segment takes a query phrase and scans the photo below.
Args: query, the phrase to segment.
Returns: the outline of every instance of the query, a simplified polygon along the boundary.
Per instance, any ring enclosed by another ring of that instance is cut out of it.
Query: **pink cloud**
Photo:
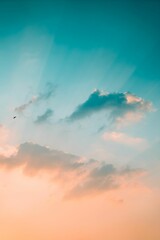
[[[122,132],[107,132],[103,134],[103,139],[106,141],[110,141],[126,145],[134,147],[147,147],[147,141],[145,139],[138,137],[133,137],[126,134]]]
[[[9,140],[10,133],[9,128],[8,130],[5,126],[1,125],[0,126],[0,155],[3,155],[5,157],[9,157],[15,154],[16,154],[17,150],[17,147],[15,146],[11,146],[13,145],[8,144],[8,140]]]

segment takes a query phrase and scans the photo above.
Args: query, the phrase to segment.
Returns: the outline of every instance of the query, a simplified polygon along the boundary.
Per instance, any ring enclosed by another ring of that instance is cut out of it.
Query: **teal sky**
[[[13,135],[10,139],[11,144],[19,144],[23,142],[32,141],[44,145],[50,145],[58,149],[80,155],[105,160],[110,149],[109,157],[119,164],[116,155],[120,156],[120,162],[129,163],[130,159],[135,157],[139,154],[139,150],[110,142],[105,142],[102,136],[107,132],[122,132],[128,136],[138,137],[146,141],[149,148],[159,141],[160,130],[159,123],[160,115],[159,111],[160,69],[159,65],[160,51],[160,36],[159,32],[160,26],[160,1],[49,1],[44,1],[6,1],[0,3],[0,61],[1,107],[0,114],[1,124],[6,126],[13,131]],[[152,111],[146,110],[145,116],[137,122],[119,128],[106,117],[108,113],[93,114],[93,116],[70,123],[66,119],[72,116],[73,112],[89,98],[94,89],[102,91],[122,93],[129,92],[152,104]],[[17,115],[17,119],[13,123],[12,116],[16,114],[14,110],[24,104],[29,104],[23,112]],[[53,95],[34,102],[28,103],[33,99],[48,93],[49,89],[53,89]]]
[[[58,82],[64,65],[71,76],[69,80],[63,78],[62,81],[69,85],[74,81],[74,74],[80,74],[75,71],[80,71],[80,65],[86,66],[87,59],[91,58],[96,59],[89,64],[91,69],[94,64],[98,64],[96,71],[93,75],[97,74],[97,78],[94,83],[90,84],[90,88],[98,87],[105,88],[109,90],[129,90],[142,95],[147,95],[151,99],[157,100],[160,74],[159,65],[159,55],[160,51],[159,42],[159,14],[159,5],[158,1],[143,1],[139,2],[131,1],[58,1],[50,1],[23,1],[23,3],[18,1],[6,1],[1,4],[1,25],[0,29],[1,37],[1,81],[8,83],[7,78],[9,73],[14,67],[24,49],[33,52],[42,50],[39,57],[44,58],[49,44],[47,41],[53,41],[55,46],[51,45],[46,59],[47,63],[43,72],[43,82],[48,78]],[[46,40],[46,47],[43,42],[42,35]],[[45,49],[38,49],[38,45],[43,47]],[[55,66],[55,61],[59,65]],[[128,73],[126,82],[125,77]],[[85,81],[81,78],[81,82]]]

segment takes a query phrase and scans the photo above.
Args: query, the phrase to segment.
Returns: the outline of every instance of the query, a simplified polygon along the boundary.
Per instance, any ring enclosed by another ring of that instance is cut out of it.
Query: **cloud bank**
[[[30,143],[24,143],[19,146],[18,151],[16,155],[9,158],[5,158],[1,157],[0,161],[0,165],[2,165],[10,168],[14,168],[18,166],[24,166],[24,169],[29,170],[29,169],[37,171],[42,170],[48,170],[57,169],[70,170],[76,168],[80,165],[81,165],[78,161],[79,157],[78,157],[74,155],[65,153],[61,151],[56,150],[52,150],[47,147],[36,144]]]
[[[26,142],[26,143],[20,145],[15,155],[8,157],[1,155],[0,158],[0,168],[14,169],[19,167],[23,168],[24,173],[30,175],[30,174],[35,175],[41,172],[47,173],[52,176],[58,173],[58,181],[61,182],[65,180],[65,184],[68,184],[68,189],[64,196],[67,198],[75,198],[84,196],[91,193],[96,194],[107,191],[111,189],[115,189],[121,187],[121,180],[128,176],[132,177],[138,174],[143,172],[142,170],[125,168],[121,169],[116,168],[113,164],[110,164],[91,159],[84,159],[78,156],[60,151],[36,144]]]
[[[103,111],[109,114],[109,118],[114,122],[116,121],[116,122],[120,121],[124,119],[128,121],[137,121],[141,119],[145,113],[152,111],[152,106],[151,102],[146,101],[143,99],[129,92],[121,93],[117,92],[113,93],[104,92],[97,89],[95,91],[90,94],[87,100],[78,106],[77,107],[74,111],[67,119],[67,120],[72,121],[74,121],[88,117],[89,117],[94,114],[97,114]]]

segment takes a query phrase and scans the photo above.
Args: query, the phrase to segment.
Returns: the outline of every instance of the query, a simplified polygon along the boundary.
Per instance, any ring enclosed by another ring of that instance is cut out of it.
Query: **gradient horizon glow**
[[[124,240],[160,240],[160,93],[160,2],[155,0],[151,1],[117,0],[113,1],[97,0],[90,1],[56,0],[32,0],[16,1],[7,0],[0,2],[0,87],[1,98],[0,119],[0,240]]]

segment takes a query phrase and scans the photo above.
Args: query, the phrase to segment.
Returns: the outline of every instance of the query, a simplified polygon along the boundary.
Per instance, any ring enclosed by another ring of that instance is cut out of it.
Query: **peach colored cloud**
[[[105,141],[110,141],[126,145],[138,148],[141,147],[147,147],[147,141],[145,139],[138,137],[133,137],[126,134],[122,132],[107,132],[102,135],[104,136],[102,136]]]
[[[0,126],[0,155],[4,156],[5,157],[9,157],[15,154],[16,154],[17,150],[17,147],[13,146],[8,144],[8,141],[10,134],[9,128],[8,130],[5,126],[1,125]]]
[[[90,194],[94,194],[94,195],[105,192],[112,189],[117,189],[121,187],[122,182],[122,178],[125,179],[132,178],[139,175],[137,173],[145,172],[140,169],[135,169],[123,167],[122,169],[118,169],[112,164],[91,159],[84,159],[78,156],[60,151],[36,144],[30,143],[24,143],[19,146],[17,153],[13,155],[8,157],[0,156],[0,167],[2,168],[9,169],[22,168],[24,173],[25,174],[30,175],[44,174],[49,175],[52,179],[58,183],[68,191],[65,193],[66,198],[81,197]]]

